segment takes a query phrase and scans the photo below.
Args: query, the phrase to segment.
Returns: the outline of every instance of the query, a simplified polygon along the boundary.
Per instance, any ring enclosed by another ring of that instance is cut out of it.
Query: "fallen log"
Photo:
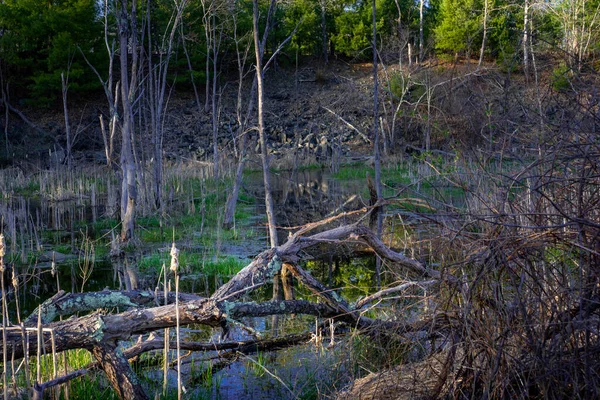
[[[309,342],[314,333],[309,332],[301,334],[294,334],[281,337],[266,339],[242,341],[235,341],[214,343],[204,342],[184,342],[180,343],[180,349],[190,351],[216,351],[218,352],[225,351],[212,358],[226,360],[221,364],[224,366],[236,359],[239,354],[250,354],[262,351],[275,351]],[[85,367],[46,382],[34,384],[34,395],[41,399],[43,398],[43,392],[51,387],[58,386],[85,375],[94,370],[99,368],[99,362],[93,362]],[[165,337],[152,336],[151,337],[130,347],[123,351],[123,356],[129,360],[133,359],[144,353],[156,350],[163,350],[165,343]],[[175,341],[169,341],[169,347],[174,348],[178,345]]]
[[[92,311],[101,308],[105,309],[118,308],[126,309],[132,307],[136,307],[150,305],[159,305],[165,303],[164,292],[160,291],[154,292],[147,290],[113,291],[109,290],[105,290],[97,292],[75,293],[67,293],[63,289],[36,308],[29,317],[26,318],[24,322],[25,326],[34,326],[37,322],[38,316],[41,312],[41,320],[44,325],[51,322],[59,316],[67,316],[82,312]],[[201,297],[193,294],[179,294],[179,301],[182,302],[201,299]],[[175,303],[175,293],[170,292],[167,296],[167,304]]]
[[[283,245],[262,252],[228,282],[217,289],[210,298],[203,298],[193,295],[180,295],[178,306],[172,303],[175,297],[170,294],[166,305],[156,306],[164,302],[161,292],[127,291],[104,291],[92,293],[70,294],[60,293],[42,304],[25,322],[29,326],[39,318],[43,325],[40,344],[46,352],[59,352],[72,349],[86,349],[90,351],[120,397],[124,399],[144,399],[148,398],[128,362],[129,354],[124,354],[118,347],[120,342],[128,340],[134,335],[145,334],[179,325],[199,324],[219,328],[226,328],[227,324],[246,317],[257,317],[288,314],[303,314],[342,321],[358,329],[385,330],[392,332],[414,332],[440,323],[446,317],[408,323],[397,321],[382,321],[361,316],[357,309],[330,288],[325,286],[297,264],[302,250],[323,243],[336,244],[349,241],[357,242],[369,247],[384,259],[397,264],[422,277],[431,278],[426,284],[443,280],[440,272],[429,268],[420,262],[409,258],[388,248],[368,228],[358,224],[344,225],[308,236],[303,235],[323,225],[323,221],[302,227]],[[259,303],[238,301],[242,296],[270,282],[285,264],[297,279],[322,300],[322,304],[301,300],[274,301]],[[38,352],[37,334],[23,334],[22,327],[11,327],[6,330],[6,352],[16,358],[22,358],[26,352],[32,355]],[[64,316],[93,311],[87,315],[52,322],[59,314]],[[190,351],[206,350],[203,346],[190,346]],[[127,310],[111,315],[110,310],[116,308]],[[454,283],[455,278],[448,276],[443,279]],[[337,217],[328,218],[326,222],[334,221]],[[185,349],[186,345],[181,343],[180,348]],[[444,324],[451,324],[450,318]],[[51,335],[56,339],[52,344]]]

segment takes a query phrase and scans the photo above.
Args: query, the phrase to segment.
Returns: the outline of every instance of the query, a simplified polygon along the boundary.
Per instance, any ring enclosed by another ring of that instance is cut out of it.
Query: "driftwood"
[[[353,306],[335,292],[318,281],[298,265],[300,251],[321,243],[333,244],[350,241],[370,247],[379,257],[401,266],[422,278],[428,278],[427,285],[442,281],[442,275],[416,260],[407,257],[388,248],[367,228],[359,224],[345,225],[308,236],[306,234],[340,217],[336,216],[301,228],[283,245],[260,253],[254,260],[208,298],[185,294],[180,295],[177,310],[173,295],[169,295],[165,306],[162,292],[136,291],[106,291],[78,294],[60,293],[42,304],[24,323],[32,327],[39,317],[43,324],[41,344],[46,352],[85,348],[91,352],[98,366],[103,370],[120,397],[124,399],[148,399],[147,395],[129,364],[128,359],[147,351],[163,348],[164,340],[155,336],[123,352],[118,347],[119,343],[130,339],[135,335],[145,334],[176,326],[176,309],[179,313],[179,325],[198,324],[223,328],[226,333],[228,323],[244,318],[286,314],[307,314],[344,322],[358,329],[378,328],[395,332],[411,332],[451,323],[451,316],[438,317],[410,324],[396,321],[378,321],[361,316],[359,309],[367,303],[404,289],[400,287],[375,294]],[[320,304],[301,300],[271,301],[261,303],[243,302],[239,299],[252,290],[269,282],[281,269],[284,263],[298,280],[320,298]],[[31,355],[38,353],[37,338],[33,328],[28,328],[28,334],[23,337],[23,327],[7,327],[7,353],[16,358],[23,358],[26,351]],[[225,349],[212,343],[181,344],[181,348],[195,351]],[[278,348],[277,343],[262,342],[247,343],[248,347]],[[89,315],[77,316],[53,322],[59,315],[64,317],[90,311]],[[286,343],[296,343],[300,338],[288,338]],[[454,277],[444,276],[446,282],[456,282]],[[238,343],[229,348],[240,350],[242,345]],[[126,310],[118,313],[108,313],[112,309]]]

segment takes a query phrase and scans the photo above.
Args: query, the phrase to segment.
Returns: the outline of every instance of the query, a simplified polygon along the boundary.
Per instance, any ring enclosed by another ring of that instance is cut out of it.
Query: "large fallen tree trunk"
[[[242,318],[287,314],[304,314],[336,319],[359,329],[369,328],[375,326],[389,330],[416,331],[452,319],[447,316],[409,324],[396,321],[378,321],[361,316],[358,309],[366,304],[361,301],[357,307],[351,305],[334,291],[322,284],[298,265],[300,251],[321,243],[337,244],[343,242],[352,241],[369,247],[382,258],[397,264],[422,277],[430,278],[425,284],[429,285],[442,280],[442,274],[385,246],[368,228],[357,224],[341,226],[309,236],[305,234],[338,217],[305,226],[289,238],[284,245],[262,252],[226,284],[221,286],[209,299],[187,294],[180,295],[178,310],[171,293],[167,300],[168,305],[156,306],[164,303],[164,296],[161,292],[127,291],[107,291],[78,294],[68,294],[60,293],[42,304],[26,321],[25,326],[33,326],[38,319],[43,323],[42,329],[19,327],[7,328],[7,354],[20,359],[27,353],[31,355],[38,353],[37,331],[42,331],[42,345],[46,353],[77,349],[88,349],[122,399],[144,399],[148,397],[127,360],[132,353],[126,355],[117,347],[120,342],[131,339],[133,335],[143,334],[177,326],[176,314],[179,314],[179,325],[198,324],[226,329],[229,322],[238,321]],[[243,295],[270,282],[281,269],[284,262],[297,279],[321,299],[321,304],[302,300],[274,301],[259,303],[238,301]],[[88,315],[52,322],[58,316],[65,316],[92,311]],[[100,308],[107,309],[121,308],[128,310],[115,314],[93,311]],[[152,345],[147,344],[144,351],[155,350],[158,342],[154,341]],[[447,275],[444,280],[455,283],[455,278]],[[194,349],[203,350],[203,346],[196,344]],[[371,298],[381,298],[386,292]],[[399,287],[394,293],[404,290]]]

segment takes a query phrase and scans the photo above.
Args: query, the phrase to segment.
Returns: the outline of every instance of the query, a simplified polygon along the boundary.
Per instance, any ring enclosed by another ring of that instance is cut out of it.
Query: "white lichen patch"
[[[97,342],[101,342],[103,340],[105,324],[103,318],[99,317],[96,319],[96,323],[93,326],[93,330],[91,334],[90,335],[91,338]]]
[[[272,279],[277,273],[281,271],[282,265],[282,261],[276,253],[271,260],[267,265],[266,274],[267,279]]]

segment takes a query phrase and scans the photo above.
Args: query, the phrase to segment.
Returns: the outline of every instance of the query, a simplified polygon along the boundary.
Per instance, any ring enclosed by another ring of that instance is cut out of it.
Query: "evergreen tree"
[[[5,75],[10,82],[13,89],[19,94],[38,104],[48,104],[59,97],[61,90],[61,73],[70,68],[70,91],[75,92],[97,87],[97,80],[79,55],[78,46],[93,60],[98,61],[103,52],[93,50],[103,38],[102,27],[99,21],[99,12],[96,0],[58,0],[50,2],[38,0],[8,0],[0,3],[0,58],[4,62]]]
[[[435,29],[436,45],[436,49],[448,53],[452,53],[456,56],[462,52],[466,52],[467,56],[476,50],[480,44],[481,28],[481,4],[479,0],[442,0],[440,6],[439,20]]]

